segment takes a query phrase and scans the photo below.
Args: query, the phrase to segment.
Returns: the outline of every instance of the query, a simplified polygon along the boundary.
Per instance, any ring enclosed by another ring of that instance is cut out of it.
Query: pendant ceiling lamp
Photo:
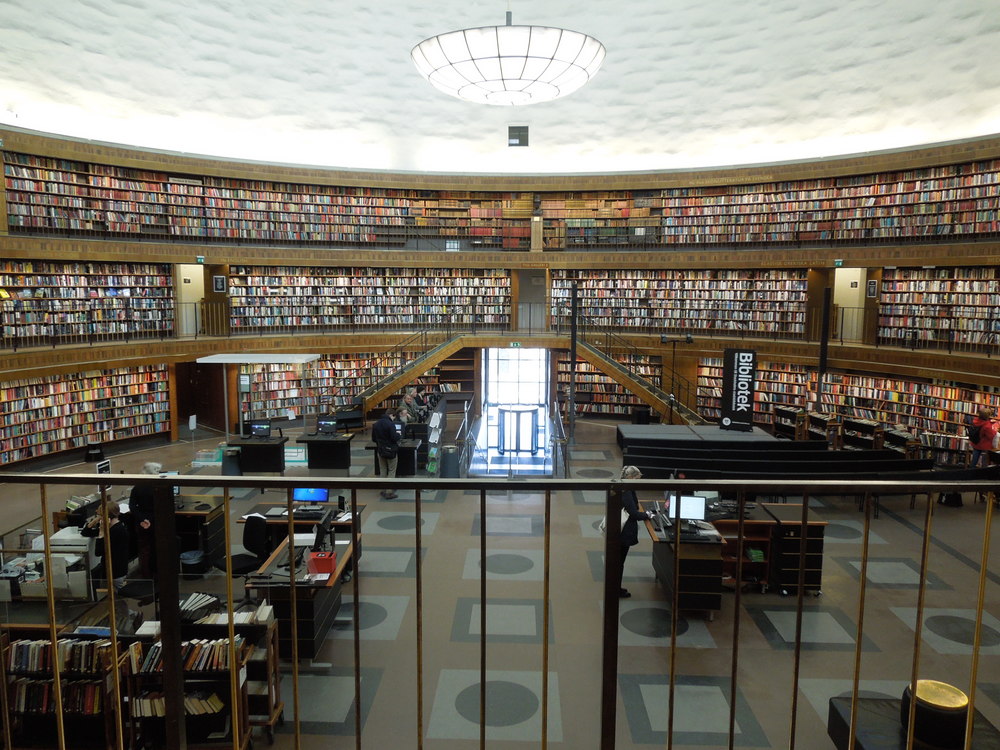
[[[586,84],[596,73],[605,59],[606,51],[602,43],[583,33],[552,27],[512,25],[509,10],[506,25],[459,30],[431,37],[417,44],[411,52],[411,57],[419,72],[434,86],[445,93],[470,102],[500,106],[534,104],[566,96]]]

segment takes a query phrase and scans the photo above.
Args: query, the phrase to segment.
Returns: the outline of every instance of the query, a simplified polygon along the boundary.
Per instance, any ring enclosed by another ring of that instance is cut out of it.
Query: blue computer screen
[[[329,490],[326,488],[313,488],[297,487],[293,489],[293,501],[299,502],[322,503],[328,502],[329,498]]]

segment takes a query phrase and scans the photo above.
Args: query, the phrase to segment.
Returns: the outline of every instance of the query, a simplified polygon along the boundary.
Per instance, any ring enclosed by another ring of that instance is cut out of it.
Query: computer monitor
[[[327,540],[333,549],[334,541],[334,535],[330,524],[330,520],[327,519],[322,522],[315,524],[315,536],[313,545],[311,549],[314,551],[320,551],[326,548]]]
[[[694,495],[688,496],[680,495],[679,516],[681,520],[705,520],[706,516],[706,498]]]
[[[271,431],[271,419],[256,419],[250,421],[250,433],[252,437],[262,438],[266,438],[270,437]]]
[[[333,434],[337,432],[337,422],[335,414],[325,414],[317,416],[317,432],[322,435]]]
[[[162,474],[164,476],[174,476],[179,475],[179,471],[172,470],[170,471],[163,471]],[[173,494],[177,497],[180,493],[180,486],[173,486]]]
[[[314,504],[325,503],[329,502],[329,490],[325,488],[294,487],[292,497],[294,502],[306,502]]]
[[[394,424],[398,434],[402,439],[404,427],[403,423],[399,421],[395,421]]]

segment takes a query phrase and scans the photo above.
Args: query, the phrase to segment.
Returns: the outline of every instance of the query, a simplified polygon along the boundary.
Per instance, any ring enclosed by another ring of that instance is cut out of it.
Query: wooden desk
[[[198,549],[205,552],[206,560],[209,565],[225,557],[225,517],[223,497],[214,495],[190,494],[177,496],[176,527],[180,543],[179,552]]]
[[[287,516],[268,516],[266,512],[276,507],[287,508],[286,503],[281,503],[270,502],[257,504],[248,511],[248,515],[256,513],[264,517],[272,545],[271,549],[276,549],[282,540],[287,538],[288,526]],[[351,522],[349,516],[342,520],[335,520],[339,512],[336,505],[326,507],[326,512],[321,519],[293,518],[293,525],[296,533],[303,533],[311,531],[314,525],[323,521],[332,516],[330,523],[331,529],[340,534],[350,534]],[[365,504],[359,504],[356,509],[360,519],[360,515],[365,508]],[[238,519],[239,524],[245,524],[245,517]],[[361,551],[359,547],[356,557],[360,558]]]
[[[706,537],[680,541],[679,552],[678,607],[682,610],[702,610],[708,613],[708,619],[714,619],[714,612],[721,608],[722,574],[723,570],[722,555],[722,542],[715,538]],[[675,569],[675,541],[671,538],[661,538],[650,520],[646,520],[646,528],[653,542],[652,563],[655,574],[668,597],[673,600]]]
[[[306,444],[307,463],[308,469],[338,469],[349,470],[351,463],[350,441],[354,438],[354,433],[339,433],[331,435],[305,435],[297,439],[296,443]]]
[[[283,474],[285,468],[284,451],[284,444],[288,441],[287,437],[273,437],[264,439],[248,437],[231,437],[226,446],[233,448],[240,448],[239,466],[242,473],[276,473]]]
[[[49,639],[49,615],[47,601],[33,601],[31,602],[13,602],[4,604],[3,617],[0,621],[0,631],[6,632],[12,641],[20,638],[37,639]],[[56,628],[58,634],[70,633],[79,625],[101,626],[107,624],[108,602],[105,598],[99,601],[79,602],[55,602]],[[124,633],[128,612],[128,605],[121,597],[116,602],[116,618],[120,630]]]
[[[302,562],[295,571],[298,655],[300,659],[312,659],[317,655],[332,625],[342,601],[342,578],[353,557],[350,543],[337,546],[337,567],[325,582],[313,582],[307,578],[305,556],[309,553],[307,548]],[[266,599],[273,605],[278,626],[280,656],[289,660],[292,656],[292,632],[291,623],[292,609],[289,569],[280,567],[283,560],[287,560],[288,542],[287,536],[247,583],[247,589],[255,594],[255,599]]]

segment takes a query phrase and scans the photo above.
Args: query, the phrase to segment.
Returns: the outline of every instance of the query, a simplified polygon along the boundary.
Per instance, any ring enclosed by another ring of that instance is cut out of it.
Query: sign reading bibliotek
[[[756,369],[756,352],[752,350],[726,348],[724,352],[720,429],[748,431],[753,430],[753,417]]]

